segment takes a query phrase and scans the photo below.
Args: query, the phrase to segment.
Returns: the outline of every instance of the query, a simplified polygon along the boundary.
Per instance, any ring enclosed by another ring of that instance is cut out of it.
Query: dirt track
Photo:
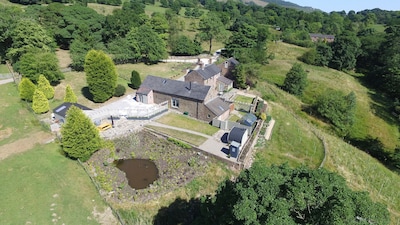
[[[42,144],[53,139],[53,135],[49,133],[41,131],[34,133],[28,137],[26,138],[20,139],[14,142],[0,146],[0,160],[2,160],[14,154],[16,154],[24,152],[32,148],[37,144]]]

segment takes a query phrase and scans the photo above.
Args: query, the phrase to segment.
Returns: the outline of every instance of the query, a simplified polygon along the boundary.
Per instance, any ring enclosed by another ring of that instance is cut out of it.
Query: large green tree
[[[208,41],[209,43],[209,54],[211,54],[212,46],[212,42],[214,39],[218,40],[222,40],[225,38],[226,34],[226,29],[219,16],[214,12],[210,12],[205,15],[202,16],[199,23],[199,29],[198,38],[202,41]]]
[[[0,57],[0,61],[4,61],[6,57],[6,52],[10,47],[12,43],[12,32],[17,23],[23,14],[23,11],[21,7],[15,6],[6,6],[2,4],[0,6]]]
[[[79,159],[82,161],[87,161],[91,155],[102,147],[102,141],[99,132],[92,121],[77,107],[71,106],[67,113],[66,121],[63,125],[61,129],[62,140],[61,143],[63,151],[70,157],[74,159]]]
[[[207,199],[201,206],[201,214],[197,219],[196,224],[238,224],[283,224],[287,225],[292,224],[366,224],[379,224],[384,225],[390,223],[389,211],[383,204],[373,202],[365,192],[355,192],[348,188],[344,179],[336,174],[323,169],[314,170],[304,167],[292,169],[286,165],[267,167],[261,163],[256,162],[250,169],[242,171],[238,178],[234,181],[228,180],[221,184],[215,196]]]
[[[117,85],[117,81],[118,75],[114,64],[110,57],[106,55],[103,51],[90,50],[85,58],[85,63],[84,67],[86,75],[86,78],[90,93],[93,95],[93,102],[104,102],[113,96],[115,89]]]
[[[381,69],[380,67],[379,71],[381,75],[380,78],[383,82],[381,82],[384,91],[390,95],[395,98],[400,99],[400,25],[389,26],[385,31],[386,33],[386,41],[383,42],[380,48],[381,55],[379,56]]]
[[[51,86],[49,82],[44,75],[39,75],[39,81],[38,79],[37,89],[41,91],[45,95],[47,99],[52,99],[54,96],[55,91],[53,87]]]
[[[63,102],[76,103],[77,103],[77,97],[73,91],[70,85],[67,85],[65,91],[65,96],[63,100],[65,101]]]
[[[35,93],[36,88],[35,84],[33,84],[31,80],[27,78],[23,77],[21,81],[18,86],[20,98],[27,101],[32,102],[34,93]]]
[[[42,26],[35,21],[30,19],[21,19],[16,25],[16,27],[12,30],[11,34],[12,40],[12,46],[8,49],[7,56],[13,63],[17,62],[22,55],[30,51],[39,49],[41,51],[49,52],[55,50],[55,44],[54,40]]]
[[[145,62],[150,63],[156,62],[161,59],[165,58],[167,56],[166,45],[162,39],[149,25],[143,25],[137,28],[133,28],[127,35],[128,40],[132,46],[137,46],[139,50],[141,57]]]
[[[290,93],[298,96],[302,95],[303,92],[307,85],[307,74],[302,67],[302,65],[298,63],[295,63],[290,70],[286,75],[283,86],[283,89]]]
[[[171,49],[171,54],[174,55],[182,56],[189,55],[196,55],[200,54],[202,50],[201,46],[199,42],[190,40],[187,36],[183,35],[172,35],[169,40],[169,44]]]
[[[87,25],[83,25],[78,28],[78,30],[74,33],[76,33],[76,37],[72,42],[70,46],[70,49],[72,61],[71,67],[76,70],[78,71],[82,71],[84,69],[85,57],[90,49],[104,49],[103,43],[100,41],[100,37],[99,37],[93,33],[91,33],[91,31]]]
[[[350,33],[345,33],[335,37],[335,41],[332,44],[332,50],[333,54],[332,59],[330,63],[330,67],[339,70],[351,70],[355,68],[357,58],[361,51],[360,49],[361,43],[358,38],[354,34]]]
[[[38,89],[36,89],[33,96],[32,107],[33,110],[36,114],[40,114],[45,113],[49,111],[49,103],[47,99],[45,94],[40,90]]]
[[[44,75],[47,80],[52,83],[58,82],[60,80],[64,78],[64,76],[61,72],[59,68],[58,60],[54,52],[49,52],[37,51],[33,51],[23,54],[19,61],[15,65],[15,69],[23,75],[23,76],[28,78],[35,83],[37,83],[40,75]]]
[[[356,101],[356,96],[354,92],[349,93],[348,95],[344,95],[342,92],[334,90],[326,90],[322,95],[318,96],[316,102],[314,103],[314,107],[319,114],[333,124],[335,129],[339,135],[343,137],[347,135],[350,129],[354,122],[355,117]]]

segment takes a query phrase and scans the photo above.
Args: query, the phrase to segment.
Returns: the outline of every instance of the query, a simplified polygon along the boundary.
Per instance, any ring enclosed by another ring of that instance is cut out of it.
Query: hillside
[[[291,2],[282,0],[242,0],[242,2],[247,3],[253,3],[257,5],[263,6],[263,7],[269,4],[274,4],[285,7],[289,8],[293,8],[299,10],[309,12],[317,10],[311,7],[307,7],[301,6]]]
[[[397,193],[397,189],[400,185],[400,176],[387,168],[378,161],[369,155],[330,133],[328,125],[308,115],[302,110],[303,100],[317,95],[327,88],[334,88],[345,92],[351,90],[357,94],[357,121],[354,129],[358,135],[378,137],[385,146],[391,147],[399,145],[399,132],[396,125],[386,121],[382,115],[374,111],[374,105],[379,103],[371,96],[371,91],[362,85],[356,77],[333,69],[311,66],[303,64],[308,73],[309,84],[302,99],[292,96],[277,87],[282,84],[286,74],[294,63],[299,62],[296,58],[308,49],[284,43],[269,44],[269,50],[275,53],[275,59],[262,68],[263,73],[256,88],[260,96],[268,100],[271,109],[269,113],[277,122],[271,142],[259,149],[257,159],[270,164],[282,163],[286,162],[293,166],[304,165],[315,167],[321,158],[319,151],[323,149],[320,142],[316,140],[316,135],[325,143],[326,159],[324,167],[339,174],[344,177],[351,188],[360,191],[368,191],[373,200],[386,204],[391,214],[391,220],[394,225],[400,218],[400,198]],[[334,85],[339,83],[342,85]]]

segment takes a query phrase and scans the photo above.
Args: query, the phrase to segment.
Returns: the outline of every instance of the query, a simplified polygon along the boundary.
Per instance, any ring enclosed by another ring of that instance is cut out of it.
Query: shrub
[[[264,121],[266,120],[267,116],[265,113],[261,113],[259,117],[261,119]]]
[[[115,97],[119,97],[124,95],[126,91],[126,88],[122,85],[120,84],[119,83],[115,89],[114,95]]]
[[[36,87],[30,79],[26,78],[22,78],[21,82],[20,82],[18,87],[19,91],[20,98],[27,101],[32,102],[34,93],[36,89]]]
[[[191,145],[185,143],[179,140],[172,138],[168,138],[167,140],[175,144],[180,147],[187,149],[190,149],[191,147]]]

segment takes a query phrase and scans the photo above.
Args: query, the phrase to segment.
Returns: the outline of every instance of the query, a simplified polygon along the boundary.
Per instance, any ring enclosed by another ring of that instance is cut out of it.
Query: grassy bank
[[[61,155],[57,143],[38,146],[31,150],[22,154],[7,158],[0,163],[0,173],[3,181],[0,187],[0,212],[2,224],[98,224],[93,213],[97,211],[101,213],[105,210],[105,205],[102,201],[93,185],[81,167],[75,162]]]
[[[210,136],[217,132],[219,129],[210,125],[207,123],[193,119],[193,118],[181,114],[173,113],[169,113],[158,119],[157,118],[157,122],[172,126],[195,131],[203,133]]]
[[[268,164],[278,164],[287,161],[292,167],[303,164],[311,165],[307,162],[318,162],[322,154],[313,154],[314,145],[321,150],[321,145],[311,134],[301,121],[308,121],[309,126],[325,139],[327,147],[327,159],[325,165],[329,170],[334,171],[344,177],[351,188],[360,191],[368,191],[372,199],[387,205],[391,216],[391,224],[400,224],[400,198],[398,194],[398,188],[400,184],[400,176],[389,170],[378,161],[362,151],[350,145],[339,138],[332,136],[329,125],[302,111],[302,105],[313,103],[315,97],[330,88],[342,91],[347,94],[351,91],[355,92],[357,98],[356,121],[351,131],[351,136],[362,139],[369,136],[380,139],[389,150],[399,144],[399,133],[396,123],[391,119],[386,106],[390,104],[386,99],[361,84],[358,79],[360,75],[346,73],[327,68],[311,66],[303,64],[303,68],[308,72],[308,85],[303,96],[299,98],[288,94],[279,88],[293,63],[298,62],[297,57],[304,53],[306,49],[282,43],[273,44],[270,49],[274,50],[276,58],[261,70],[266,72],[260,75],[261,81],[257,85],[257,91],[268,100],[271,107],[270,115],[277,121],[273,133],[271,141],[267,143],[265,148],[258,151],[257,160],[263,160]],[[289,112],[294,112],[295,117]]]

